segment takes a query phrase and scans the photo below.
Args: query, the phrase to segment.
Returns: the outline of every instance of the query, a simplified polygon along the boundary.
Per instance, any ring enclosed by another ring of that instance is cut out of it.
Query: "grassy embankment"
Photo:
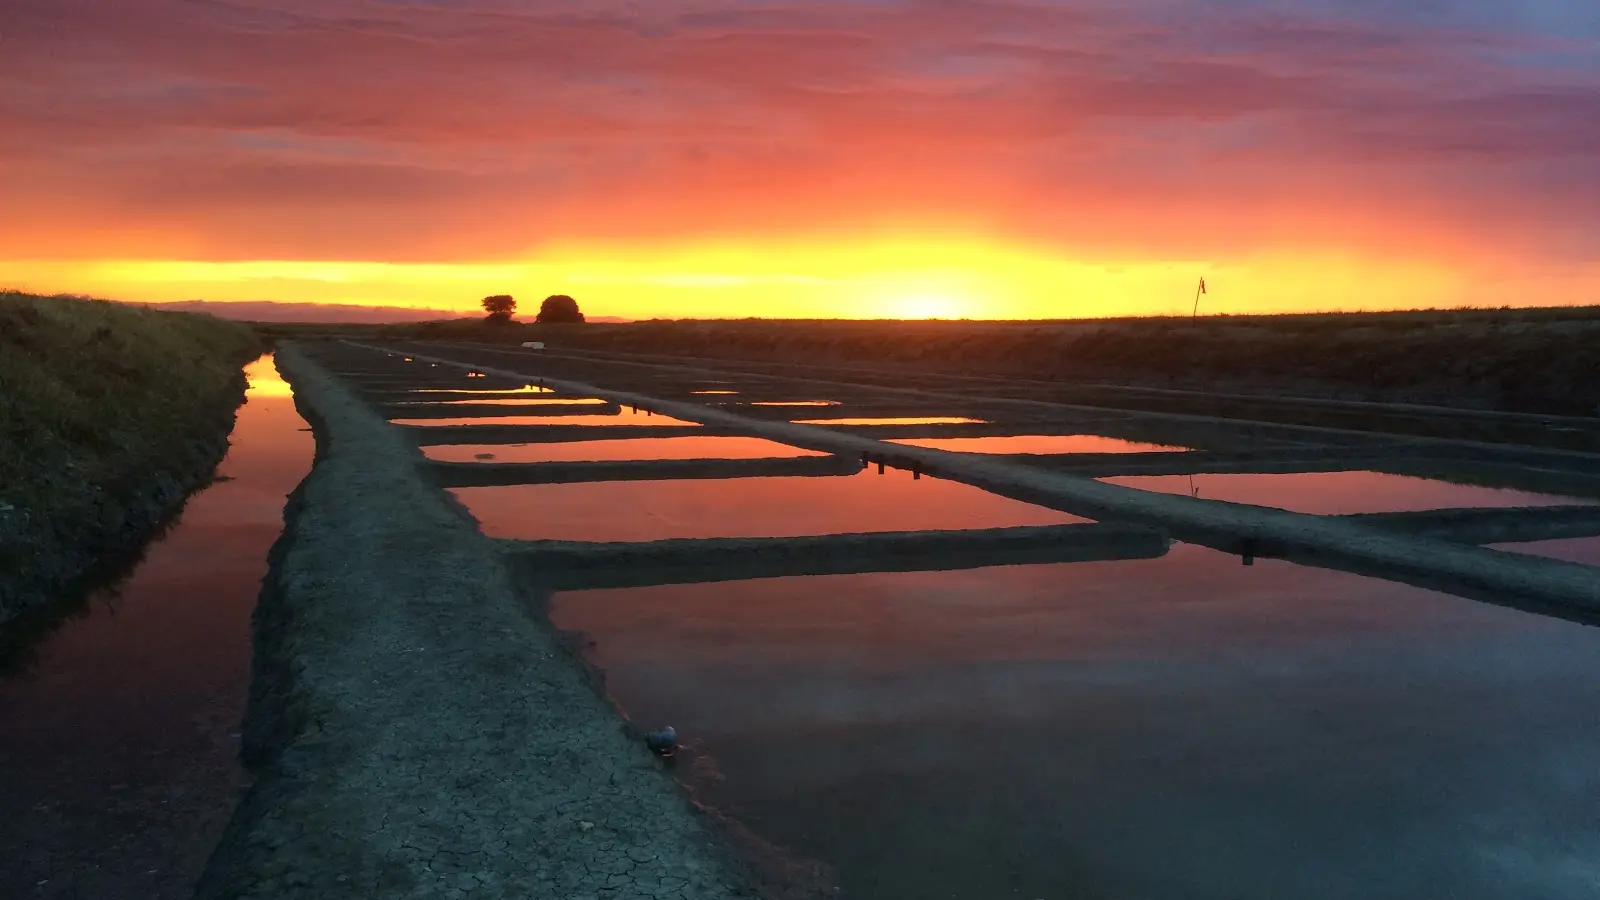
[[[195,486],[206,482],[225,449],[233,415],[243,396],[242,364],[261,351],[260,339],[246,326],[201,315],[164,312],[75,297],[46,297],[0,291],[0,624],[27,607],[53,600],[107,559],[134,550]]]
[[[1595,415],[1600,404],[1600,307],[1579,308],[1415,311],[1411,312],[1007,322],[923,321],[660,321],[569,326],[487,326],[480,321],[353,327],[351,333],[374,338],[427,338],[503,342],[544,340],[557,347],[730,359],[1136,385],[1167,388],[1272,393],[1410,402],[1567,415]],[[329,326],[273,326],[291,334],[301,328],[327,334]]]

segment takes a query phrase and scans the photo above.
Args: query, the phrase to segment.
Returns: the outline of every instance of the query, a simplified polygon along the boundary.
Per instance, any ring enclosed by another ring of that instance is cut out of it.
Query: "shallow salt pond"
[[[830,407],[842,405],[840,401],[832,400],[806,400],[802,401],[751,401],[744,405],[755,407]]]
[[[914,480],[909,472],[894,471],[881,475],[866,471],[856,475],[522,485],[466,488],[452,490],[491,537],[591,541],[644,541],[671,538],[799,536],[817,534],[1048,525],[1086,521],[1074,516],[998,496],[961,483],[929,478]]]
[[[641,410],[636,412],[627,407],[622,407],[619,413],[607,415],[486,416],[453,418],[398,418],[390,420],[392,424],[430,426],[465,425],[568,425],[594,426],[619,425],[658,425],[700,427],[697,423],[672,418],[659,414],[651,415]]]
[[[1264,559],[1246,568],[1234,557],[1180,544],[1164,559],[994,568],[955,572],[844,575],[561,593],[551,599],[555,625],[588,633],[608,691],[640,727],[674,724],[686,745],[674,770],[698,795],[792,858],[821,862],[848,896],[911,900],[933,897],[1097,897],[1345,900],[1352,897],[1575,898],[1594,896],[1594,796],[1599,796],[1600,630],[1387,582]]]
[[[801,424],[827,426],[849,426],[943,424],[983,424],[986,420],[973,418],[952,416],[934,416],[932,417],[852,417],[820,419],[793,420],[795,424]]]
[[[448,445],[423,447],[424,453],[430,459],[454,462],[494,461],[499,462],[526,462],[775,458],[826,455],[822,453],[757,438],[739,437],[691,437],[681,437],[493,445]]]
[[[609,401],[596,398],[542,398],[526,397],[518,398],[486,397],[481,399],[477,398],[454,400],[445,400],[395,401],[389,405],[404,406],[416,405],[434,407],[468,405],[522,406],[585,406],[606,405]]]
[[[1507,543],[1491,545],[1496,549],[1594,566],[1600,566],[1600,537],[1582,537],[1518,543]],[[1600,570],[1597,570],[1596,577],[1600,579]]]
[[[1079,453],[1129,453],[1171,451],[1182,451],[1189,448],[1129,441],[1116,438],[1093,435],[1016,435],[960,438],[923,438],[891,440],[887,443],[957,452],[987,454],[1056,454]]]
[[[1561,496],[1459,484],[1436,480],[1366,471],[1280,474],[1217,474],[1107,477],[1100,480],[1107,483],[1164,493],[1187,494],[1198,498],[1280,508],[1298,512],[1334,515],[1379,512],[1397,512],[1462,507],[1513,507],[1552,505],[1593,502]]]
[[[468,387],[458,388],[420,388],[409,391],[409,393],[423,394],[440,393],[468,393],[486,396],[505,395],[520,395],[554,393],[553,389],[528,385],[521,388],[503,389],[485,389],[479,390]]]

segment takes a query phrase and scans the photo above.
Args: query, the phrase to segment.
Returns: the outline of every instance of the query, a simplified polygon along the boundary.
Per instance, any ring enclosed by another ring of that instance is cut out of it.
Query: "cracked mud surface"
[[[555,635],[524,610],[495,547],[418,474],[419,451],[301,353],[285,347],[278,358],[319,438],[318,465],[296,495],[257,613],[256,666],[244,751],[259,777],[201,883],[200,898],[538,897],[698,899],[749,896],[742,876],[713,833],[652,756],[632,738]]]

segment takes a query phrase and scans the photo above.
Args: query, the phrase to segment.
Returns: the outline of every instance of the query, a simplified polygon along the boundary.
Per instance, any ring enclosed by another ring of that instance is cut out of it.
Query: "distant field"
[[[724,320],[557,326],[514,325],[491,327],[476,321],[383,326],[260,326],[271,335],[302,336],[338,333],[376,338],[416,338],[514,343],[541,339],[558,348],[772,362],[784,362],[1153,386],[1407,401],[1573,415],[1595,415],[1600,407],[1600,307],[1573,308],[1085,320],[1045,322]]]

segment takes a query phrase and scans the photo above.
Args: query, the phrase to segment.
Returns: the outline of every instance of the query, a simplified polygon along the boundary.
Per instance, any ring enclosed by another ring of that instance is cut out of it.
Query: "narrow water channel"
[[[0,678],[0,898],[11,900],[162,900],[188,897],[243,788],[237,741],[250,670],[250,620],[270,546],[282,529],[284,500],[309,470],[315,445],[269,355],[246,367],[250,386],[215,483],[191,497],[176,523],[150,546],[140,564],[123,579],[92,594],[86,613],[67,622],[35,648],[28,665]]]

